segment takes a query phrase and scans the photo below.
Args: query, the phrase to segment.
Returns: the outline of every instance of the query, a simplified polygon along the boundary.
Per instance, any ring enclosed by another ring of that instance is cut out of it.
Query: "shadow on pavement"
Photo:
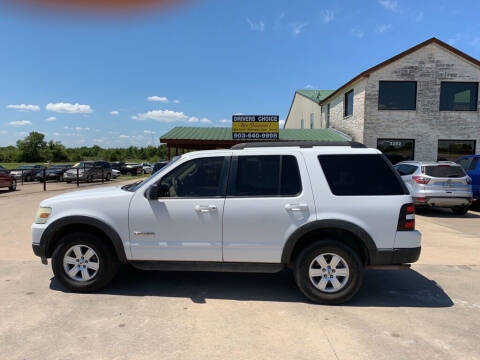
[[[189,298],[196,303],[206,303],[208,299],[221,299],[241,301],[309,302],[298,290],[290,271],[284,271],[274,274],[230,273],[212,272],[175,272],[141,271],[125,265],[110,286],[97,294],[104,294],[126,296],[137,296],[178,297]],[[349,302],[342,306],[385,307],[451,307],[453,303],[449,296],[433,281],[412,270],[366,270],[363,285],[359,293]],[[52,277],[50,288],[57,291],[69,292]]]
[[[416,208],[416,214],[427,217],[446,218],[472,219],[480,218],[480,214],[470,211],[463,215],[455,215],[450,209],[444,208],[430,208],[424,207],[426,208]]]

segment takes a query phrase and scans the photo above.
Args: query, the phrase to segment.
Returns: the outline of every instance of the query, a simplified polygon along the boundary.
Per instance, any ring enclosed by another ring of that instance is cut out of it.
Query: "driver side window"
[[[214,197],[218,197],[225,196],[227,162],[225,157],[209,157],[205,158],[201,158],[188,161],[180,165],[167,174],[160,180],[159,193],[159,197],[168,198]]]

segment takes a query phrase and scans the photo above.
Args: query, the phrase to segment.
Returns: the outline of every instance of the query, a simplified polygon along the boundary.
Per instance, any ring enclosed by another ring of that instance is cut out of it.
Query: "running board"
[[[129,263],[134,267],[141,270],[172,271],[196,271],[219,272],[269,273],[277,273],[285,268],[284,264],[276,263],[251,263],[229,262],[208,262],[196,261],[192,262],[184,261],[130,261]]]

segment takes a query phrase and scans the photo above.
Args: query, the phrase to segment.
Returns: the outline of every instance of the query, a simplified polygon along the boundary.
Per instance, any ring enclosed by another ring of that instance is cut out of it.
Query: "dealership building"
[[[335,90],[296,90],[285,124],[285,129],[333,129],[367,145],[382,150],[394,162],[413,159],[426,161],[445,160],[455,160],[459,155],[479,153],[480,131],[480,121],[478,87],[480,80],[480,61],[435,38],[432,38],[364,71]]]

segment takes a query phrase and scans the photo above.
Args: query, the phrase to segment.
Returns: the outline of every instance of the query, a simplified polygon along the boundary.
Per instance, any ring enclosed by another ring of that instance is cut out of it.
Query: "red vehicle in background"
[[[0,165],[0,188],[4,187],[8,187],[9,191],[15,191],[16,189],[16,185],[17,183],[15,178],[11,175],[10,175],[9,171]]]

